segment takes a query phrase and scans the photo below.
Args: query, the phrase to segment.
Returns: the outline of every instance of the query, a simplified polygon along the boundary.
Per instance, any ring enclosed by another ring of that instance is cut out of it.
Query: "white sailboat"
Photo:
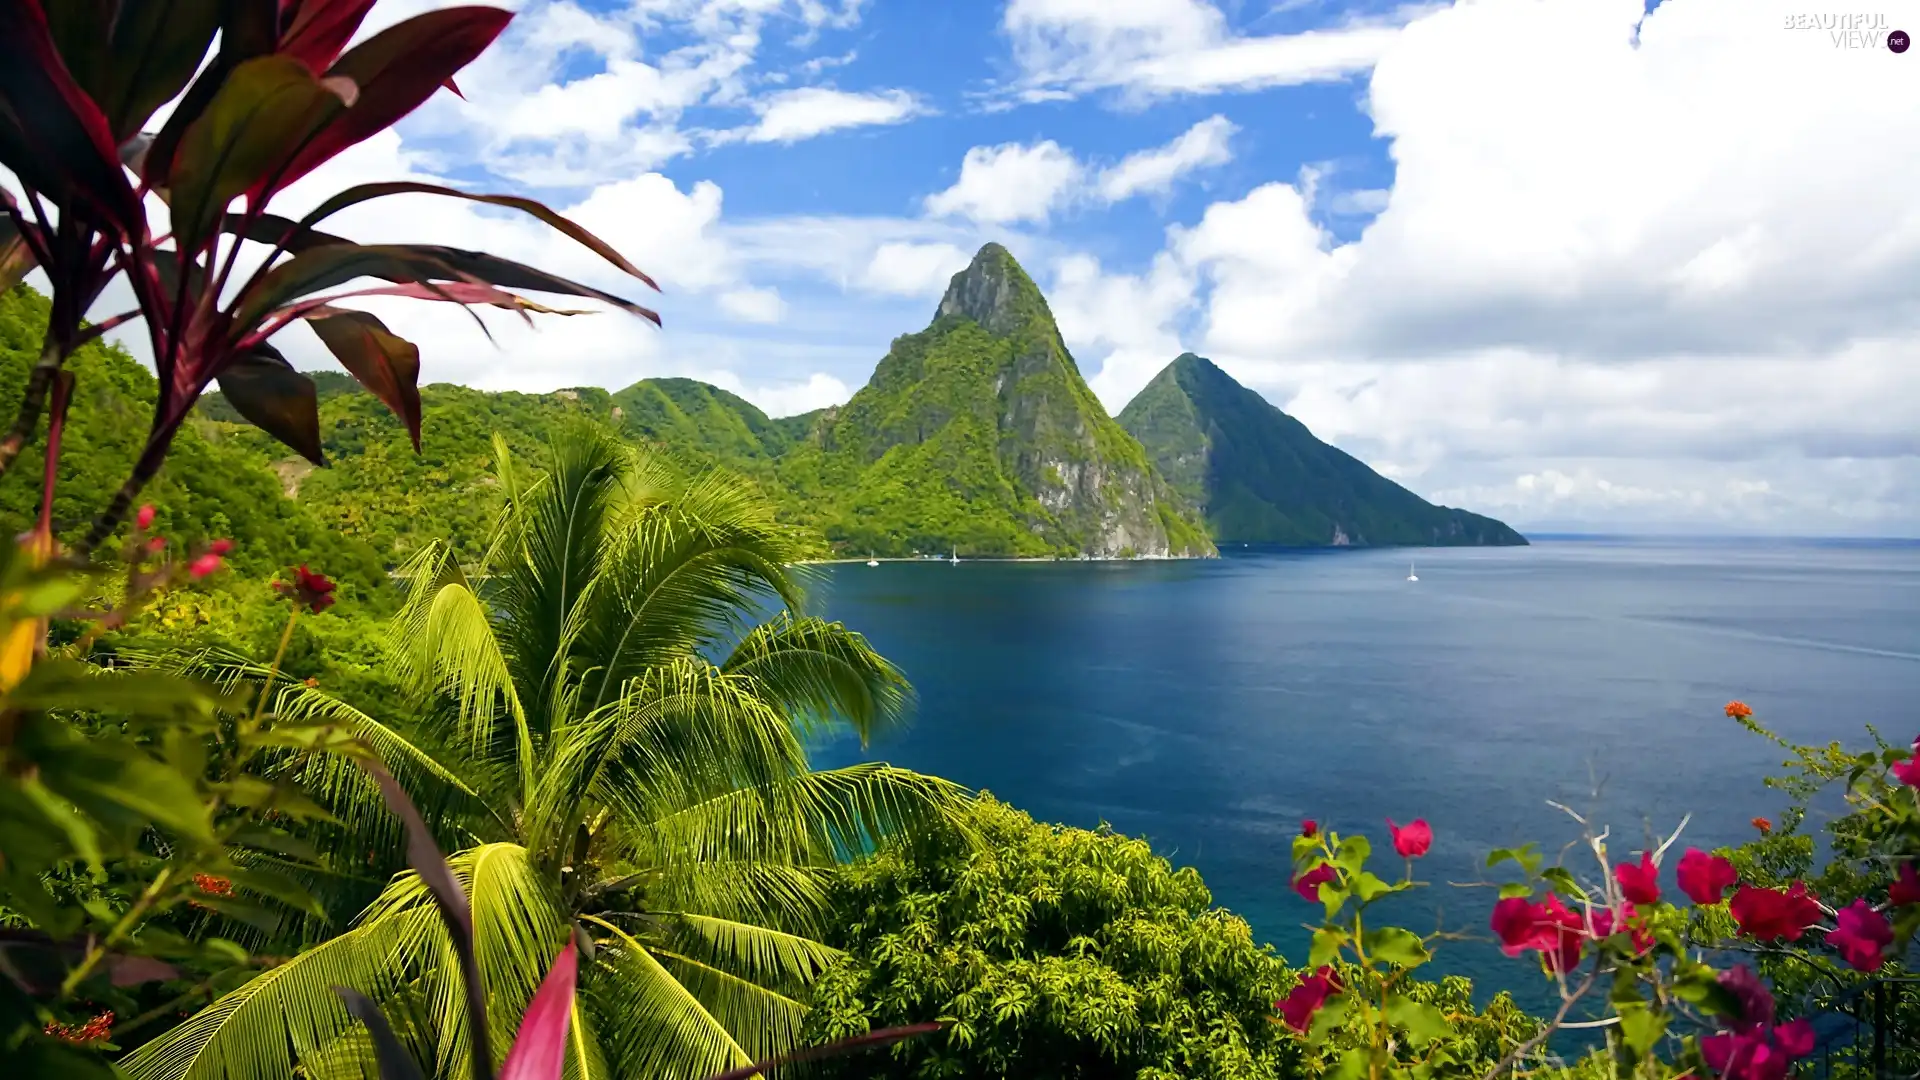
[[[1416,582],[1419,580],[1415,572],[1414,565],[1410,562],[1410,567],[1409,574],[1406,580],[1410,582]]]
[[[951,554],[950,562],[954,565],[958,565],[960,561],[957,555],[957,548]]]
[[[866,564],[868,567],[876,567],[880,565],[879,561],[875,558],[872,557],[872,553],[870,550],[870,557]]]

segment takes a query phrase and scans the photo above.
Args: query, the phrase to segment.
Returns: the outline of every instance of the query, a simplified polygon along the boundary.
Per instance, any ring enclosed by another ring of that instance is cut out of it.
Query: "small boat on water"
[[[958,565],[960,561],[957,555],[957,548],[951,554],[950,562],[954,565]]]
[[[1406,580],[1410,582],[1417,582],[1419,579],[1415,572],[1414,565],[1410,563],[1410,567],[1409,574]]]
[[[873,554],[870,550],[870,557],[866,564],[868,567],[876,567],[880,565],[879,561],[873,557]]]

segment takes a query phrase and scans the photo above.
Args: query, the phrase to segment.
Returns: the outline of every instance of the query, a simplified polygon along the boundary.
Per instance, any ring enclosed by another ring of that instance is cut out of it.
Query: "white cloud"
[[[1096,187],[1100,196],[1110,202],[1117,202],[1141,194],[1164,194],[1182,177],[1198,169],[1224,164],[1233,158],[1228,141],[1238,128],[1223,116],[1215,115],[1199,122],[1165,146],[1135,153],[1101,174]]]
[[[1044,100],[1112,88],[1136,104],[1171,95],[1215,93],[1334,80],[1365,72],[1393,41],[1404,16],[1383,20],[1357,20],[1348,24],[1294,34],[1246,35],[1235,33],[1218,7],[1204,0],[1010,0],[1003,15],[1003,30],[1011,40],[1021,75],[1013,91],[1026,100]]]
[[[1016,143],[973,147],[964,157],[959,178],[950,188],[926,198],[926,210],[935,215],[961,215],[983,223],[1044,222],[1056,205],[1066,199],[1082,174],[1082,167],[1072,154],[1050,139],[1030,146]]]
[[[870,290],[905,296],[937,296],[943,292],[953,274],[965,269],[973,254],[951,243],[885,242],[876,247],[861,280],[862,285]]]
[[[740,393],[773,417],[792,416],[845,402],[852,396],[852,390],[842,381],[827,374],[815,372],[803,382],[770,385],[744,389]]]
[[[786,311],[786,306],[779,292],[771,288],[743,287],[722,292],[717,298],[721,310],[738,319],[749,322],[763,324],[773,324],[781,321]]]
[[[1189,325],[1171,292],[1156,304],[1140,279],[1063,277],[1056,290],[1130,297],[1102,322],[1062,322],[1084,363],[1112,353],[1093,383],[1114,409],[1151,376],[1172,332],[1345,448],[1393,470],[1417,490],[1526,521],[1709,522],[1731,528],[1821,527],[1877,531],[1920,529],[1920,384],[1911,358],[1920,351],[1920,115],[1911,107],[1905,57],[1836,47],[1826,35],[1782,31],[1783,2],[1667,0],[1649,16],[1641,0],[1480,0],[1413,21],[1381,55],[1367,95],[1377,135],[1390,139],[1396,174],[1391,192],[1320,192],[1318,169],[1210,206],[1196,223],[1170,230],[1164,256],[1197,282],[1198,319]],[[1316,214],[1378,213],[1361,237],[1344,243],[1316,223]],[[1920,23],[1920,3],[1889,10],[1890,23]]]
[[[927,211],[938,216],[964,216],[977,222],[999,224],[1024,221],[1043,224],[1055,210],[1079,201],[1114,203],[1142,195],[1167,193],[1177,181],[1198,170],[1227,163],[1232,157],[1229,141],[1238,128],[1224,116],[1216,115],[1200,121],[1164,145],[1136,152],[1110,167],[1096,171],[1052,139],[1033,144],[1009,143],[971,148],[965,156],[957,182],[924,200]]]
[[[754,142],[793,142],[848,128],[898,124],[918,115],[922,108],[911,93],[898,89],[875,92],[850,92],[821,87],[805,87],[775,94],[760,106],[760,121],[743,134],[746,140]]]

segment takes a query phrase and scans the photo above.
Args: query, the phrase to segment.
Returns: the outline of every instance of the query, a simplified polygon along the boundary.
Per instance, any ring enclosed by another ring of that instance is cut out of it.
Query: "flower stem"
[[[122,917],[103,939],[94,944],[81,964],[70,972],[63,981],[61,991],[63,997],[69,995],[88,977],[110,949],[136,925],[170,881],[174,867],[163,867],[135,903]]]
[[[278,676],[283,659],[289,647],[290,642],[300,609],[295,605],[290,612],[258,701],[248,725],[250,730],[258,727],[274,682]]]

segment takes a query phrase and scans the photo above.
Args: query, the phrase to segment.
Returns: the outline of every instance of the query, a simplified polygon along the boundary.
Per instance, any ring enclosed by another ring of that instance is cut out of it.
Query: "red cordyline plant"
[[[1891,878],[1883,898],[1861,896],[1838,908],[1823,903],[1798,879],[1778,888],[1743,882],[1729,859],[1692,847],[1679,856],[1672,880],[1693,905],[1685,910],[1663,899],[1662,874],[1682,829],[1616,861],[1605,829],[1594,833],[1583,816],[1557,804],[1578,822],[1599,874],[1585,882],[1564,866],[1547,866],[1532,846],[1492,852],[1486,865],[1515,864],[1523,880],[1501,884],[1487,924],[1507,956],[1531,955],[1558,989],[1563,1004],[1534,1037],[1510,1048],[1485,1079],[1530,1063],[1555,1031],[1600,1028],[1616,1075],[1660,1080],[1717,1077],[1721,1080],[1781,1080],[1815,1049],[1814,1029],[1806,1019],[1779,1020],[1772,990],[1744,963],[1716,968],[1703,959],[1710,949],[1748,955],[1793,954],[1820,969],[1871,974],[1905,953],[1920,933],[1920,738],[1911,749],[1845,755],[1838,764],[1852,800],[1875,829],[1868,880]],[[1412,860],[1426,854],[1433,836],[1423,820],[1404,827],[1388,823],[1407,874],[1392,884],[1367,869],[1370,843],[1306,820],[1293,846],[1293,885],[1303,898],[1324,905],[1325,920],[1313,935],[1307,973],[1276,1007],[1277,1019],[1332,1057],[1335,1080],[1418,1080],[1463,1074],[1446,1042],[1450,1018],[1404,994],[1410,973],[1431,960],[1433,945],[1456,934],[1426,935],[1369,920],[1369,908],[1385,897],[1414,888]],[[1597,1019],[1568,1019],[1581,1001],[1605,1003]],[[1725,714],[1754,729],[1751,708],[1734,701]]]
[[[535,201],[411,182],[362,184],[340,192],[297,221],[269,212],[274,196],[330,159],[409,115],[490,45],[513,16],[497,7],[452,7],[417,15],[347,48],[375,0],[0,0],[0,159],[23,187],[17,195],[0,191],[0,286],[10,285],[37,264],[53,284],[53,316],[13,427],[0,440],[0,472],[32,436],[47,393],[67,356],[86,340],[138,316],[145,320],[160,385],[146,444],[130,476],[79,545],[85,554],[112,534],[163,461],[175,432],[213,382],[245,418],[317,464],[323,464],[314,388],[268,340],[294,322],[307,322],[346,369],[401,417],[419,449],[419,350],[366,312],[338,306],[347,297],[382,295],[564,315],[519,294],[524,290],[591,298],[657,322],[654,312],[619,296],[498,256],[437,245],[356,243],[316,228],[328,216],[369,200],[405,193],[435,194],[517,209],[539,219],[651,288],[653,281],[589,231]],[[139,307],[83,327],[88,309],[118,273],[125,273]],[[166,204],[169,228],[149,226],[149,196]],[[176,105],[155,133],[142,129],[169,100]]]

